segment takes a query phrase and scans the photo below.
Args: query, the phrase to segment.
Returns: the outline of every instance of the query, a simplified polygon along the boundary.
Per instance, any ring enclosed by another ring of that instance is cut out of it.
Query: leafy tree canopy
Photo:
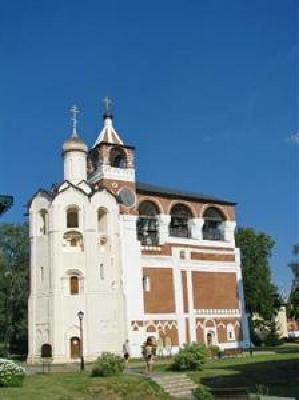
[[[299,286],[298,288],[295,283],[295,285],[292,289],[289,300],[288,309],[288,316],[295,319],[299,320]],[[290,261],[289,266],[292,270],[294,275],[294,281],[296,281],[298,275],[299,267],[299,243],[296,243],[293,247],[293,254],[295,258],[291,263]]]
[[[266,320],[271,320],[276,308],[280,303],[277,287],[271,283],[271,272],[269,262],[275,242],[270,236],[264,233],[257,233],[253,228],[239,228],[236,234],[236,243],[241,252],[241,261],[243,277],[244,293],[248,311],[252,313],[257,313]]]
[[[4,347],[12,352],[25,353],[27,349],[27,306],[29,282],[29,249],[28,228],[28,224],[0,224],[0,341],[4,343]]]

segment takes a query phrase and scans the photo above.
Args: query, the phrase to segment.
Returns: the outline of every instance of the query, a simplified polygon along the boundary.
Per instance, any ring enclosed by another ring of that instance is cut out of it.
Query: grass
[[[96,400],[100,399],[111,400],[158,400],[156,399],[167,400],[171,399],[158,386],[151,381],[139,377],[124,375],[116,377],[98,378],[91,378],[88,374],[76,373],[53,373],[49,374],[38,374],[25,377],[25,382],[23,388],[0,388],[0,400],[7,400]]]
[[[242,357],[227,358],[220,360],[212,360],[207,363],[203,371],[189,373],[190,377],[196,382],[206,385],[210,388],[239,387],[245,387],[252,392],[256,392],[257,385],[261,385],[271,395],[278,395],[292,396],[299,399],[299,344],[281,346],[274,348],[256,349],[252,358],[247,354]],[[124,375],[118,377],[100,378],[92,378],[89,373],[69,372],[60,373],[55,372],[48,374],[39,374],[26,376],[23,388],[0,388],[0,400],[96,400],[100,399],[111,400],[167,400],[171,399],[156,384],[140,376]],[[157,361],[155,365],[155,371],[165,372],[169,370],[172,360],[167,358]],[[139,372],[144,370],[144,361],[131,360],[130,368]]]
[[[251,392],[255,393],[259,384],[268,395],[278,395],[292,396],[299,399],[299,345],[283,346],[275,348],[263,349],[267,352],[255,352],[253,357],[248,356],[209,361],[202,372],[190,372],[189,375],[195,382],[199,382],[211,388],[224,388],[245,387]]]

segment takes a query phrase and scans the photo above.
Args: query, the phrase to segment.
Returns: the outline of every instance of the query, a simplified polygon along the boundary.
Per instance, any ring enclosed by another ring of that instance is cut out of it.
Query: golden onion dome
[[[88,150],[87,146],[83,141],[77,134],[76,136],[72,136],[65,141],[63,145],[63,153],[71,151],[78,151],[87,152]]]

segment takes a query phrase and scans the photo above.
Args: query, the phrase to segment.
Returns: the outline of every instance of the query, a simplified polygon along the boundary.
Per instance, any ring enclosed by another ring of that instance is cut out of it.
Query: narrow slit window
[[[143,279],[143,289],[145,292],[149,292],[151,290],[151,286],[150,277],[148,276],[144,276]]]
[[[100,264],[100,279],[103,280],[104,280],[104,265],[102,264]]]
[[[107,219],[108,215],[107,214],[107,210],[103,208],[101,208],[98,210],[97,219],[98,232],[107,234],[107,227],[108,229],[107,223]]]
[[[47,210],[43,209],[41,210],[40,211],[40,232],[42,235],[46,235],[48,230],[48,215]]]

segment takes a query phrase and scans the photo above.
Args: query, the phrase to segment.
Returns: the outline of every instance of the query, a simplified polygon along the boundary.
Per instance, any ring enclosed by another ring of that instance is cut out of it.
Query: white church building
[[[86,360],[93,360],[105,351],[121,353],[124,341],[129,338],[132,356],[141,356],[141,345],[148,336],[155,336],[160,346],[171,345],[172,351],[189,342],[218,344],[228,352],[233,352],[248,345],[249,338],[246,314],[244,310],[243,288],[239,249],[235,247],[235,203],[202,193],[188,192],[135,182],[134,146],[124,144],[113,126],[109,100],[104,115],[104,125],[93,146],[90,150],[77,133],[76,107],[72,107],[73,115],[72,135],[63,144],[64,179],[49,190],[39,189],[28,203],[31,252],[29,311],[29,346],[28,363],[35,363],[40,359],[42,345],[51,344],[53,363],[73,362],[79,358],[81,345]],[[83,312],[83,343],[80,344],[79,310]]]

